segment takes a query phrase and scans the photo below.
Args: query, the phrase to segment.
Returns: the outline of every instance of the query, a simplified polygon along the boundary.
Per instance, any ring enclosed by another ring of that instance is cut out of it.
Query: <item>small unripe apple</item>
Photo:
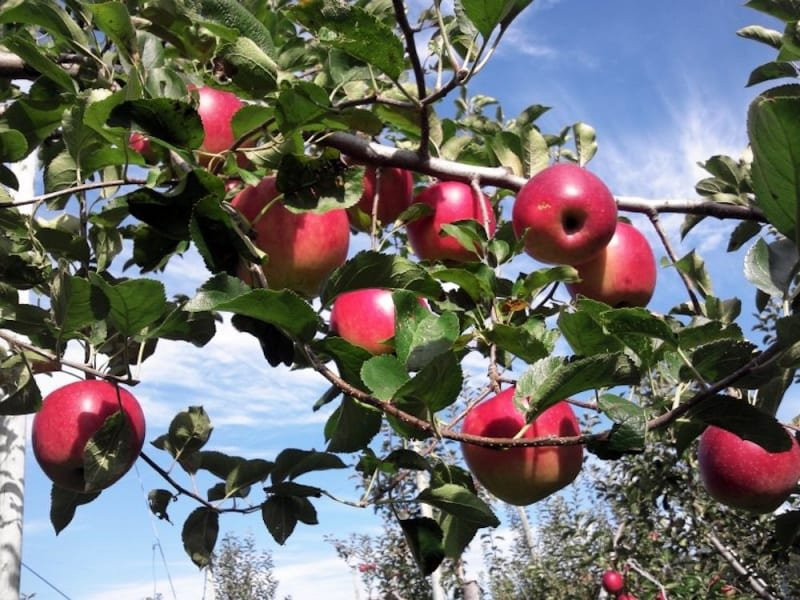
[[[117,479],[133,465],[141,450],[145,435],[145,420],[140,406],[132,394],[123,388],[102,380],[84,380],[68,384],[53,391],[43,401],[42,406],[33,419],[32,432],[32,446],[35,458],[46,475],[60,487],[80,492],[97,491],[88,488],[84,476],[83,455],[88,441],[103,425],[106,419],[121,409],[127,422],[127,430],[130,436],[127,446],[128,454],[124,457],[119,457],[125,464]]]
[[[757,444],[716,426],[708,426],[700,437],[697,453],[701,481],[711,497],[723,504],[757,513],[767,513],[775,511],[790,495],[800,479],[800,447],[795,436],[785,433],[791,440],[791,448],[783,452],[769,452]]]
[[[518,192],[512,210],[512,226],[518,238],[524,236],[525,251],[535,259],[547,263],[576,265],[587,261],[599,253],[610,241],[617,225],[617,209],[614,197],[602,181],[590,171],[571,163],[559,163],[542,170],[526,182]]]
[[[231,202],[251,225],[255,234],[255,244],[268,255],[268,261],[262,266],[269,287],[275,289],[291,289],[310,297],[317,295],[322,282],[337,267],[344,263],[348,253],[350,234],[348,218],[345,209],[336,209],[323,213],[306,212],[295,213],[286,208],[280,201],[273,202],[278,194],[275,177],[266,177],[256,186],[249,186],[237,194]],[[242,276],[248,282],[250,277]]]
[[[586,262],[575,266],[582,281],[567,284],[567,289],[572,296],[582,295],[595,300],[601,301],[614,307],[633,306],[646,306],[652,297],[656,285],[657,273],[655,259],[651,248],[645,237],[634,226],[620,221],[608,245],[597,256]]]
[[[380,172],[380,179],[378,187],[378,195],[377,218],[384,225],[394,222],[400,214],[409,207],[413,199],[413,177],[411,172],[403,169],[391,167],[381,167]],[[363,191],[358,204],[359,209],[371,217],[376,196],[376,186],[377,178],[376,167],[367,167],[363,179]]]
[[[476,252],[463,246],[451,235],[440,235],[442,225],[464,220],[474,220],[483,225],[485,216],[488,227],[487,235],[491,237],[495,233],[496,223],[491,204],[486,196],[482,194],[479,202],[470,186],[464,183],[453,181],[435,183],[416,195],[415,202],[425,204],[433,209],[433,213],[414,221],[408,223],[407,228],[409,243],[415,254],[422,260],[447,260],[459,262],[475,261],[479,258]]]
[[[139,131],[134,131],[130,133],[128,143],[130,148],[141,155],[149,163],[156,163],[159,159],[158,152],[156,151],[147,135]]]
[[[618,594],[624,589],[625,583],[623,575],[619,571],[613,570],[606,570],[603,574],[601,580],[602,587],[610,594]]]
[[[498,498],[512,505],[527,505],[546,497],[569,484],[577,477],[582,465],[583,450],[582,445],[526,447],[495,449],[462,442],[461,447],[464,458],[471,472],[486,489]],[[465,418],[462,428],[463,433],[494,438],[512,438],[525,427],[525,416],[514,404],[515,387],[511,387],[473,407]],[[542,412],[525,430],[523,438],[536,438],[546,436],[575,436],[581,434],[578,422],[569,402],[561,401]]]

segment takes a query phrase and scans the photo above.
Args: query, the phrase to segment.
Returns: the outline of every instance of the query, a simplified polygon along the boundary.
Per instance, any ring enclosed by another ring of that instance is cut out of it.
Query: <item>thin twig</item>
[[[86,191],[110,187],[116,187],[126,185],[146,185],[148,180],[135,178],[126,178],[124,179],[107,180],[82,184],[32,197],[28,200],[11,202],[0,202],[0,209],[5,208],[22,206],[44,202],[52,199]]]

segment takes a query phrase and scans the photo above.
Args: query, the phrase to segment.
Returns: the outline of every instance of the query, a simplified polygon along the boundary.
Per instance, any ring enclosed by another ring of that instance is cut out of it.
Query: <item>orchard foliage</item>
[[[224,0],[67,0],[10,0],[0,6],[0,225],[0,326],[9,349],[2,358],[0,411],[8,415],[35,412],[42,402],[35,374],[65,369],[133,386],[133,369],[152,355],[161,339],[203,345],[213,338],[221,314],[245,335],[257,336],[269,364],[316,370],[331,387],[319,400],[307,398],[309,409],[337,403],[325,427],[326,450],[287,448],[275,456],[249,460],[213,450],[211,417],[199,406],[182,411],[152,444],[191,475],[202,470],[218,480],[204,496],[187,489],[146,451],[141,457],[164,477],[166,487],[150,492],[152,510],[164,519],[173,498],[198,503],[182,527],[185,548],[197,566],[209,563],[223,512],[260,512],[270,533],[283,545],[298,524],[316,524],[315,503],[326,491],[306,481],[314,472],[351,466],[376,483],[363,497],[363,505],[390,498],[399,505],[421,503],[433,508],[433,517],[397,514],[418,565],[429,573],[447,557],[457,558],[477,532],[500,522],[463,468],[441,457],[442,439],[497,446],[581,444],[602,460],[642,452],[662,430],[680,455],[707,424],[717,425],[776,452],[789,442],[774,415],[799,365],[800,321],[797,316],[798,216],[800,181],[800,91],[794,62],[800,59],[797,3],[780,0],[752,0],[746,4],[773,17],[782,31],[750,26],[739,34],[776,49],[776,61],[754,68],[749,83],[777,82],[753,99],[747,122],[751,153],[740,159],[714,155],[703,164],[709,175],[697,184],[698,201],[617,201],[619,211],[645,213],[660,233],[659,212],[685,212],[684,235],[703,218],[737,219],[728,249],[750,246],[743,268],[761,311],[779,305],[768,342],[749,341],[739,325],[740,300],[716,295],[702,257],[695,250],[679,258],[665,242],[662,268],[678,270],[688,295],[664,315],[641,308],[615,308],[586,298],[565,304],[554,298],[555,287],[577,280],[575,268],[541,265],[524,255],[508,219],[514,194],[525,180],[556,160],[587,164],[597,149],[593,128],[580,122],[546,133],[536,123],[547,107],[533,104],[510,119],[491,97],[469,95],[468,83],[489,61],[507,28],[531,0],[458,0],[452,11],[438,2],[416,14],[400,0],[268,2]],[[351,209],[355,235],[370,236],[370,250],[355,253],[325,281],[317,300],[245,283],[236,276],[241,265],[267,261],[231,204],[230,180],[252,185],[273,174],[283,203],[294,212]],[[477,249],[476,261],[461,263],[419,262],[406,250],[404,225],[430,212],[414,204],[387,228],[376,227],[358,205],[365,165],[411,169],[419,187],[438,179],[462,181],[489,195],[498,227],[491,239],[477,222],[456,222],[444,228],[465,247]],[[527,419],[569,396],[594,390],[602,423],[571,439],[466,439],[452,415],[464,406],[465,356],[472,351],[486,356],[485,391],[496,389],[501,379],[516,378],[517,399],[529,398]],[[337,294],[366,287],[391,288],[396,308],[395,354],[375,357],[329,332],[326,314]],[[195,88],[203,84],[233,92],[247,103],[233,118],[234,147],[209,157],[196,152],[204,141]],[[191,250],[201,255],[209,276],[201,287],[168,298],[158,275],[170,261]],[[35,152],[41,161],[44,193],[34,198],[11,199],[18,182],[7,165]],[[53,521],[58,530],[68,524],[78,505],[95,499],[53,489]],[[390,495],[397,480],[417,471],[428,472],[429,487],[401,498]],[[153,152],[139,154],[127,144],[132,131],[146,134]],[[374,443],[387,426],[398,436],[396,446],[378,454]],[[675,394],[657,395],[650,384],[660,377],[672,381]],[[571,348],[568,356],[553,354],[559,338]],[[87,453],[87,471],[101,469]]]

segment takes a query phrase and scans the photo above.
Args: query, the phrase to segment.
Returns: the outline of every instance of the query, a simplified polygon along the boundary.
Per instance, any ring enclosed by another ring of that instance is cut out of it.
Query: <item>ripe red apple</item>
[[[567,289],[574,298],[579,294],[615,307],[630,306],[646,306],[653,294],[655,288],[657,275],[655,259],[651,248],[645,237],[633,226],[624,222],[619,222],[610,242],[598,255],[586,262],[576,266],[581,282],[567,284]]]
[[[601,580],[602,587],[610,594],[619,594],[624,588],[625,584],[623,575],[619,571],[613,570],[606,570],[603,574]]]
[[[489,199],[482,195],[483,209],[475,197],[471,187],[463,182],[446,181],[431,185],[416,196],[415,202],[427,204],[434,210],[432,214],[408,223],[407,232],[410,245],[415,254],[422,260],[449,260],[461,262],[473,261],[478,258],[477,254],[461,245],[456,239],[449,235],[440,236],[441,225],[457,221],[471,219],[484,224],[484,212],[487,217],[489,238],[494,234],[496,226],[495,219]]]
[[[378,197],[377,218],[384,225],[394,222],[400,214],[410,206],[413,198],[413,177],[411,172],[403,169],[391,167],[382,167],[380,173],[380,182],[378,188]],[[363,177],[363,191],[358,204],[359,209],[371,217],[376,194],[376,184],[377,176],[375,167],[368,167]]]
[[[635,596],[633,594],[627,593],[623,593],[618,595],[617,594],[616,600],[637,600]]]
[[[462,442],[461,449],[468,467],[480,483],[495,496],[508,503],[516,505],[526,505],[537,501],[568,485],[577,477],[582,465],[583,449],[581,445],[514,448],[499,450]],[[513,400],[515,388],[511,387],[477,405],[467,414],[462,427],[463,433],[495,438],[512,438],[526,425],[524,415],[515,405]],[[573,436],[581,434],[578,422],[569,402],[561,401],[542,412],[525,431],[523,438],[534,438],[544,436]]]
[[[331,331],[353,344],[361,347],[374,354],[391,353],[394,349],[391,339],[395,332],[395,308],[391,291],[386,289],[369,288],[345,292],[336,297],[332,306],[330,318]]]
[[[68,384],[55,390],[44,399],[41,408],[34,418],[32,428],[32,443],[34,455],[45,474],[60,487],[80,492],[95,491],[87,488],[87,483],[84,478],[83,455],[87,442],[103,425],[106,419],[121,409],[126,418],[130,433],[129,450],[125,472],[131,467],[141,451],[145,435],[145,420],[140,406],[131,393],[108,382],[100,380],[84,380]]]
[[[614,197],[602,181],[588,170],[571,163],[559,163],[542,170],[525,183],[518,192],[512,210],[512,224],[518,239],[524,235],[525,251],[539,261],[547,263],[575,265],[585,262],[595,256],[609,243],[617,225],[617,209]]]
[[[263,266],[269,287],[275,289],[289,288],[307,296],[314,296],[318,293],[321,283],[334,269],[344,263],[348,253],[350,234],[348,218],[345,209],[337,209],[322,213],[293,213],[278,200],[267,209],[263,209],[278,196],[275,177],[266,177],[256,186],[249,186],[240,192],[232,199],[231,204],[238,209],[251,225],[255,233],[255,244],[268,255],[269,259]]]
[[[719,502],[732,507],[759,513],[773,512],[787,499],[800,479],[800,446],[794,436],[786,433],[791,439],[792,448],[783,452],[771,453],[755,443],[741,438],[735,434],[715,426],[708,426],[700,437],[697,454],[701,481],[710,496]]]
[[[211,155],[219,154],[231,148],[236,140],[232,126],[232,120],[235,114],[244,104],[235,94],[207,86],[196,86],[190,85],[188,90],[197,92],[198,96],[197,112],[201,120],[204,132],[204,139],[199,149],[201,163],[207,164],[210,159]],[[246,165],[246,158],[241,154],[240,166],[243,161]],[[244,146],[251,146],[252,142],[241,145]]]

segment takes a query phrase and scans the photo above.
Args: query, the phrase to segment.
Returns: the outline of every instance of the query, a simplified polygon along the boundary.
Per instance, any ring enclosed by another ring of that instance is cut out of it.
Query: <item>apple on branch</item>
[[[336,209],[321,213],[308,212],[296,213],[289,210],[279,201],[275,176],[265,177],[257,186],[248,186],[234,197],[231,203],[247,220],[253,230],[255,245],[268,255],[268,259],[262,266],[268,286],[273,289],[290,289],[309,297],[316,296],[323,281],[332,271],[346,260],[349,247],[350,231],[347,214],[344,209]],[[253,283],[249,274],[242,268],[240,274],[245,281]]]
[[[546,263],[576,265],[587,261],[599,253],[610,241],[617,225],[617,208],[615,199],[603,182],[588,170],[572,163],[559,163],[546,168],[529,179],[518,192],[512,210],[512,223],[514,231],[518,238],[524,237],[525,251],[536,260]]]
[[[624,576],[618,570],[609,569],[602,574],[601,581],[601,585],[605,591],[611,594],[619,594],[624,590],[625,584]]]
[[[374,167],[367,167],[362,180],[363,190],[362,194],[357,205],[359,209],[371,218],[375,201],[377,200],[377,219],[381,224],[386,225],[395,221],[401,213],[411,205],[413,198],[413,177],[410,171],[393,167],[380,167],[380,176],[378,182],[378,170]]]
[[[130,436],[124,445],[125,455],[116,458],[121,461],[114,478],[106,482],[105,488],[121,477],[133,465],[143,445],[145,434],[145,419],[140,405],[130,392],[109,382],[98,380],[82,380],[65,385],[50,393],[43,401],[42,406],[33,419],[32,432],[32,446],[35,458],[46,475],[58,486],[79,492],[98,491],[87,484],[84,471],[84,451],[88,442],[103,426],[107,418],[121,410],[126,424],[122,434]]]
[[[598,255],[586,262],[575,266],[582,281],[567,284],[567,288],[572,297],[580,295],[603,302],[614,307],[645,307],[652,297],[656,285],[657,271],[655,259],[651,248],[645,237],[634,226],[624,222],[619,222],[610,242]]]
[[[464,220],[473,220],[482,225],[490,238],[495,233],[496,223],[491,204],[485,195],[480,194],[480,202],[470,185],[455,181],[444,181],[429,186],[416,196],[415,202],[426,204],[432,209],[433,213],[408,223],[407,230],[409,244],[416,255],[423,260],[448,260],[458,262],[474,261],[479,259],[475,250],[468,249],[452,236],[442,233],[442,225]]]
[[[791,448],[783,452],[770,452],[759,445],[724,429],[709,425],[700,437],[697,453],[701,482],[711,497],[725,505],[758,513],[771,513],[788,499],[800,479],[800,446],[796,438],[787,432],[791,440]]]
[[[200,118],[204,133],[204,138],[199,150],[199,159],[202,164],[207,165],[212,156],[222,153],[232,148],[236,141],[232,125],[233,118],[237,111],[244,106],[244,102],[233,93],[205,86],[188,85],[189,91],[196,91],[198,98],[197,112]],[[237,160],[240,166],[246,166],[248,162],[244,154],[239,154]],[[246,141],[241,147],[253,146],[253,141]]]
[[[498,498],[512,505],[527,505],[542,499],[571,483],[578,475],[582,467],[583,449],[581,445],[526,447],[496,449],[463,442],[461,447],[464,458],[471,472],[486,489]],[[539,414],[531,424],[526,427],[525,416],[514,404],[515,387],[511,387],[473,407],[466,416],[462,428],[463,433],[492,438],[512,438],[525,428],[521,439],[529,439],[547,436],[576,436],[581,433],[576,416],[568,401],[560,401]]]

